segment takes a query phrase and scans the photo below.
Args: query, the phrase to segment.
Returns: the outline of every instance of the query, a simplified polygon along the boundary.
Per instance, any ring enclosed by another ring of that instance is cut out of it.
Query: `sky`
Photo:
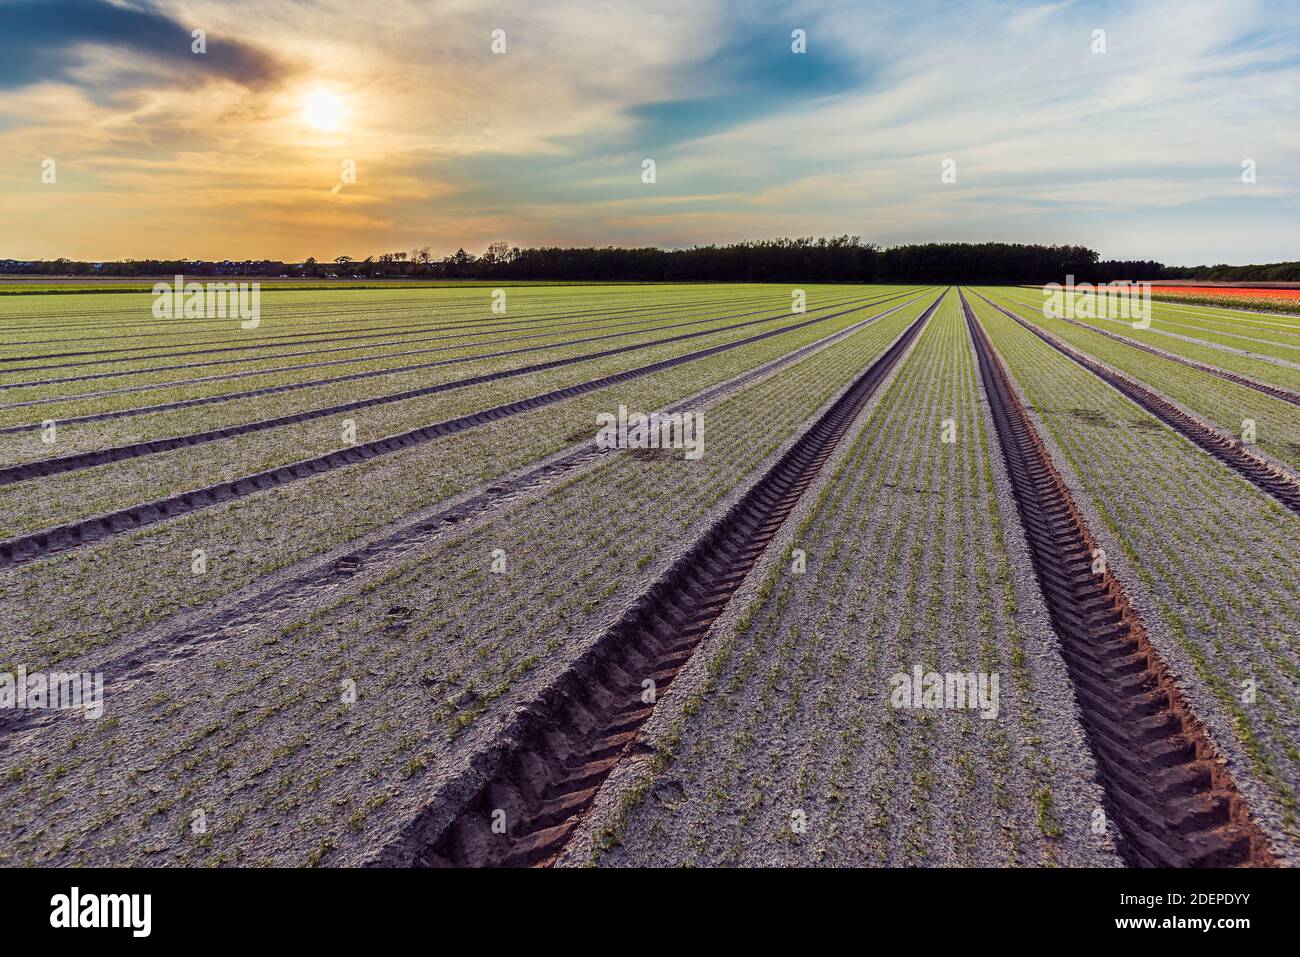
[[[856,235],[880,245],[935,241],[1060,242],[1092,246],[1105,258],[1156,259],[1173,265],[1300,260],[1300,3],[1244,0],[1142,0],[1138,2],[815,2],[679,0],[382,0],[0,0],[0,258],[109,260],[136,258],[327,260],[430,246],[436,256],[489,244],[685,246],[781,236]]]

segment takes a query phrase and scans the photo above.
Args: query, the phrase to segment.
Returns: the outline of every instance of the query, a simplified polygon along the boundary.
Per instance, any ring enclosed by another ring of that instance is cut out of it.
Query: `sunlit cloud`
[[[288,3],[115,0],[0,0],[0,205],[5,224],[0,257],[106,259],[151,256],[325,258],[431,245],[440,253],[490,242],[683,245],[779,235],[852,233],[877,242],[983,239],[1087,243],[1110,255],[1160,258],[1170,262],[1295,258],[1282,224],[1297,213],[1300,157],[1300,12],[1283,4],[1190,2],[898,3],[585,2],[507,3],[332,0]],[[1258,162],[1258,183],[1245,187],[1237,175],[1244,158]],[[41,162],[58,161],[58,183],[41,183]],[[955,161],[957,183],[940,183],[940,162]],[[658,164],[654,185],[639,179],[645,157]],[[790,49],[794,29],[806,32],[807,53]],[[1105,30],[1105,54],[1091,50],[1095,30]]]

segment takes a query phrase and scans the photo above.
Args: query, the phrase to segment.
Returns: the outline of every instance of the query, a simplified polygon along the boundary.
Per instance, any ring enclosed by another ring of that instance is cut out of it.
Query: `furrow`
[[[679,560],[536,701],[522,710],[505,733],[493,772],[451,811],[449,821],[441,819],[447,808],[432,808],[397,841],[380,851],[376,863],[434,866],[545,866],[554,861],[606,778],[624,755],[637,752],[637,733],[662,694],[689,659],[721,611],[880,384],[900,360],[944,298],[942,293]]]
[[[0,405],[0,410],[24,408],[142,392],[198,386],[209,383],[343,365],[351,365],[470,348],[482,345],[468,340],[493,336],[493,343],[508,343],[560,336],[565,327],[598,325],[602,330],[638,326],[646,328],[619,333],[583,337],[541,346],[486,353],[435,362],[389,367],[378,370],[366,370],[359,374],[293,384],[290,388],[304,388],[388,374],[395,374],[477,359],[486,359],[637,334],[701,324],[756,314],[762,310],[724,317],[713,316],[657,325],[662,320],[680,315],[695,316],[706,310],[695,309],[661,313],[653,318],[639,317],[630,321],[611,323],[601,318],[569,323],[531,323],[492,331],[419,338],[411,343],[452,340],[454,344],[386,353],[368,353],[342,358],[121,387],[86,393],[56,395]],[[94,421],[185,407],[186,403],[180,402],[113,411],[106,415],[93,415],[59,419],[64,423]],[[263,394],[261,389],[225,394],[216,401],[225,401]],[[105,376],[148,374],[176,367],[155,368],[100,374]],[[40,426],[29,423],[0,428],[0,434],[26,431]],[[367,350],[369,345],[319,351],[323,352]],[[530,330],[528,335],[500,337],[500,332]],[[268,361],[264,358],[228,360],[228,364]],[[764,311],[779,312],[779,307],[773,306]]]
[[[383,325],[313,331],[301,331],[259,336],[257,342],[236,346],[228,346],[229,338],[190,341],[183,351],[129,356],[124,353],[178,347],[177,343],[158,345],[30,355],[0,357],[0,365],[32,362],[47,359],[102,355],[108,358],[55,364],[46,366],[18,366],[1,370],[2,373],[135,361],[209,354],[314,345],[319,343],[387,338],[421,332],[450,330],[471,331],[503,323],[518,322],[521,317],[515,316],[454,322],[448,325],[410,325],[394,329],[391,321]],[[653,312],[654,308],[638,307],[612,312],[596,309],[552,315],[544,314],[527,317],[536,321],[569,318],[597,314],[602,318],[623,313]],[[707,299],[692,303],[674,304],[673,308],[708,303]],[[193,349],[197,345],[218,345],[213,349]],[[178,332],[155,334],[175,338]],[[347,335],[336,335],[340,331],[351,333]],[[302,341],[279,342],[286,339]]]
[[[1292,391],[1186,357],[1180,356],[1077,320],[1056,315],[1059,320],[1097,334],[1152,355],[1175,362],[1200,371],[1252,389],[1295,405],[1300,405],[1300,395]]]
[[[790,318],[786,314],[644,342],[527,365],[378,396],[200,432],[38,460],[0,468],[0,486],[204,444],[316,419],[522,376],[765,323]],[[481,356],[437,361],[399,369],[369,371],[305,383],[293,383],[225,395],[205,397],[146,407],[60,420],[62,424],[87,423],[140,414],[174,410],[325,385],[494,357]],[[40,422],[7,429],[0,429],[0,433],[41,429]],[[560,348],[590,340],[576,340],[539,349]],[[855,310],[845,310],[818,319],[832,319]],[[902,296],[864,302],[859,308]],[[515,352],[537,351],[532,347]],[[740,318],[751,313],[722,318]],[[801,328],[806,322],[788,328]]]
[[[1056,350],[1099,377],[1145,410],[1293,511],[1300,515],[1300,479],[1261,458],[1236,439],[1185,412],[1176,405],[1154,391],[1090,357],[981,295],[985,302],[1035,335]]]
[[[629,331],[576,338],[566,341],[385,368],[368,370],[320,379],[282,384],[150,405],[57,419],[60,425],[76,425],[172,411],[264,396],[426,370],[453,365],[566,348],[579,345],[747,317],[764,313],[778,313],[763,321],[776,321],[790,316],[769,308],[725,316],[714,316]],[[31,422],[13,426],[0,427],[0,435],[36,431],[44,427],[43,422]],[[679,340],[679,336],[667,339],[635,344],[622,351],[650,347]],[[617,354],[619,350],[573,357],[564,361],[575,362]],[[42,461],[55,463],[56,471],[40,474],[55,474],[69,469],[58,468],[57,464],[76,457],[66,456]],[[753,323],[740,323],[708,330],[704,334],[720,332],[742,327]],[[407,390],[392,395],[408,398],[425,394],[420,390]],[[72,396],[37,401],[42,402],[74,401],[83,397]],[[525,372],[532,372],[549,367],[544,364],[523,367]],[[377,396],[376,405],[396,400],[388,396]],[[17,479],[6,479],[6,470],[0,470],[0,485]],[[850,300],[822,308],[851,304],[863,300]],[[252,374],[270,374],[281,370],[261,370]],[[443,351],[464,346],[452,346],[427,351]],[[429,388],[445,388],[453,384],[448,383]],[[365,359],[349,359],[342,362],[369,361]],[[183,382],[170,385],[189,385]],[[30,467],[36,467],[38,463],[30,463]],[[543,337],[554,333],[542,333]],[[515,370],[503,370],[512,374]]]
[[[591,310],[594,317],[585,312],[556,315],[512,315],[508,319],[472,320],[432,327],[420,326],[402,327],[391,335],[414,337],[378,343],[379,336],[369,335],[313,342],[272,344],[268,347],[288,349],[298,345],[310,347],[301,351],[237,358],[225,358],[56,377],[0,383],[0,392],[9,389],[40,387],[109,378],[148,375],[166,371],[267,362],[282,359],[412,344],[451,340],[465,340],[524,330],[565,328],[573,326],[603,325],[609,327],[651,322],[655,319],[708,311],[718,305],[716,300],[699,303],[675,304],[667,308],[645,307],[607,311]],[[152,359],[206,354],[209,350],[192,350],[182,353],[103,360],[104,363],[148,362]],[[230,375],[251,375],[327,365],[331,362],[315,362]],[[360,345],[313,348],[320,343],[356,339]],[[170,384],[179,385],[219,380],[220,376],[203,376]],[[448,334],[436,336],[415,335],[420,332],[453,330]],[[606,323],[609,318],[624,318],[630,315],[637,317],[622,323]],[[415,354],[430,350],[410,350],[387,355],[396,356]],[[738,301],[749,305],[763,300],[762,296]],[[332,361],[332,363],[364,361],[364,357]],[[585,317],[564,323],[555,320],[573,318],[577,314]],[[104,390],[104,395],[128,390]],[[1,375],[25,370],[5,370]],[[56,397],[47,401],[59,401],[66,397]]]
[[[0,541],[0,568],[23,564],[46,556],[177,517],[204,508],[419,445],[614,385],[626,382],[856,312],[867,306],[860,306],[773,329],[744,338],[587,381],[365,443],[123,509]],[[478,378],[483,381],[520,374],[519,369]],[[246,425],[218,431],[240,434],[251,429]],[[298,422],[308,413],[287,418]]]
[[[1120,850],[1130,864],[1146,867],[1274,866],[1274,856],[1202,724],[1195,717],[1116,576],[1108,569],[1094,570],[1095,540],[977,318],[962,294],[961,302],[979,363],[981,378],[1037,575],[1075,690],[1082,718],[1107,796],[1107,813],[1121,835]]]
[[[606,454],[587,438],[514,477],[499,478],[454,504],[439,508],[396,529],[386,529],[329,556],[308,559],[267,585],[245,590],[232,602],[219,602],[196,618],[169,619],[165,624],[140,635],[144,640],[119,657],[98,661],[95,669],[115,674],[114,683],[134,680],[141,670],[156,666],[161,656],[188,657],[196,647],[223,641],[239,630],[258,629],[258,622],[273,619],[289,608],[303,606],[339,580],[370,574],[428,546],[431,540],[450,527],[460,527],[508,507],[525,495],[574,478],[581,470]],[[839,342],[917,301],[919,296],[884,312],[867,318],[656,411],[664,415],[706,407]],[[34,712],[15,712],[8,718],[0,718],[0,739],[40,723]]]

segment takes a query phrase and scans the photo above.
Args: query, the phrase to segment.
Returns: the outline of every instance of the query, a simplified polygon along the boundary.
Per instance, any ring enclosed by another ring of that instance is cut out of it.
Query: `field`
[[[159,317],[147,286],[6,283],[0,310],[0,704],[0,865],[823,865],[988,866],[1264,865],[1300,863],[1300,316],[1160,299],[1145,328],[1117,318],[1048,318],[1036,288],[850,285],[266,284],[256,324],[225,316]],[[102,676],[102,711],[15,704],[5,675]],[[662,412],[652,448],[627,417]]]
[[[1180,283],[1167,282],[1154,284],[1157,290],[1166,294],[1185,293],[1203,295],[1243,296],[1265,298],[1300,298],[1300,287],[1290,284],[1236,286],[1229,284],[1221,284],[1205,285],[1193,283]]]
[[[1226,283],[1167,282],[1152,282],[1151,295],[1155,301],[1229,308],[1246,313],[1263,310],[1300,315],[1300,285],[1291,283],[1233,285]]]

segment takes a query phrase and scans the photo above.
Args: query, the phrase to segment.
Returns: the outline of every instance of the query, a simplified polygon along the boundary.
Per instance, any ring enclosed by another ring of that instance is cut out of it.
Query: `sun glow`
[[[309,93],[304,100],[303,117],[306,123],[314,129],[324,132],[337,131],[341,126],[346,112],[342,99],[337,95],[327,90],[317,89]]]

